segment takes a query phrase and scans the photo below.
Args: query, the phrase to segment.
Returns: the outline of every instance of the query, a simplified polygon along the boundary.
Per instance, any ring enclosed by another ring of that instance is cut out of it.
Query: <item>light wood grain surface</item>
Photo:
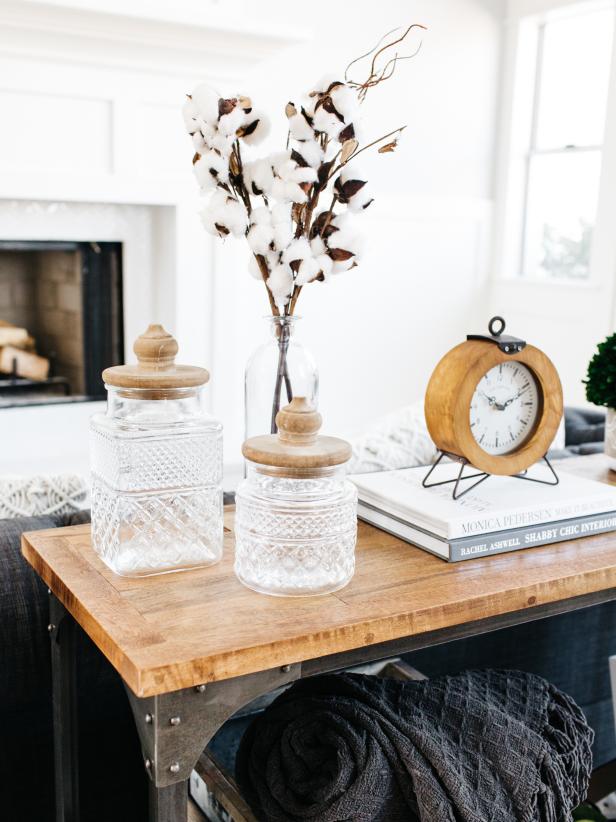
[[[360,522],[356,574],[349,586],[331,595],[301,599],[271,598],[242,587],[233,574],[233,536],[227,530],[223,562],[209,568],[141,579],[117,578],[98,558],[90,547],[89,525],[29,533],[22,538],[24,556],[139,696],[152,695],[457,625],[616,587],[616,533],[594,536],[558,544],[451,564]],[[561,463],[562,468],[607,481],[615,481],[602,456],[571,459]],[[227,528],[233,528],[233,512],[226,512]]]

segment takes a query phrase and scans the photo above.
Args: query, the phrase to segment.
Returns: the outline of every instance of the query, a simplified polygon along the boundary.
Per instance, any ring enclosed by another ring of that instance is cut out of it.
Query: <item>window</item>
[[[564,16],[551,18],[539,25],[536,39],[534,83],[528,149],[526,155],[522,221],[521,276],[542,280],[581,281],[588,279],[590,271],[590,254],[598,200],[604,130],[609,82],[614,22],[614,5],[610,4],[591,8],[575,7]]]

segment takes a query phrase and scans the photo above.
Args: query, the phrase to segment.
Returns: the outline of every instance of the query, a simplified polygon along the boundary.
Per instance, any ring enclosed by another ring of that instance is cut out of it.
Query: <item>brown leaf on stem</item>
[[[340,163],[346,163],[358,147],[358,141],[355,139],[346,139],[343,141],[340,159]]]
[[[291,210],[292,218],[295,223],[300,223],[302,218],[303,210],[304,212],[305,205],[301,203],[294,203]]]
[[[322,211],[313,222],[310,233],[311,239],[319,235],[320,235],[326,238],[339,229],[330,223],[331,215],[330,211]]]
[[[355,138],[355,131],[353,123],[349,123],[340,133],[338,138],[341,143],[343,143],[352,139]]]
[[[220,235],[226,236],[229,234],[229,230],[226,226],[216,223],[215,222],[215,226]]]
[[[312,127],[313,125],[313,119],[308,113],[302,105],[301,112],[302,114],[308,124]]]
[[[219,117],[229,114],[236,106],[238,102],[237,98],[230,98],[228,99],[220,98],[218,102]]]
[[[198,161],[201,157],[201,156],[198,152],[196,153],[195,153],[193,157],[192,162],[193,165],[198,162]]]
[[[301,260],[297,259],[299,260],[294,260],[289,263],[289,266],[294,273],[297,274],[299,270],[299,268],[301,264]]]
[[[236,130],[236,137],[242,137],[250,135],[255,131],[259,124],[260,120],[261,119],[257,118],[245,126],[243,126]]]
[[[240,169],[238,160],[236,154],[232,153],[229,159],[229,170],[232,176],[237,177],[240,173]]]
[[[398,140],[394,140],[378,148],[378,153],[387,153],[394,152],[398,144]]]
[[[350,259],[354,256],[353,252],[348,251],[344,249],[331,248],[328,253],[331,259],[336,262],[342,262],[346,261]]]
[[[318,180],[319,190],[323,190],[327,185],[329,179],[329,175],[334,164],[334,160],[328,162],[322,163],[317,172]]]
[[[237,99],[240,106],[246,113],[250,113],[252,109],[252,102],[250,98],[246,96],[241,96]]]
[[[296,149],[292,149],[291,154],[291,159],[296,162],[298,166],[302,167],[306,167],[309,165],[301,155]]]
[[[289,118],[290,118],[296,114],[297,114],[297,110],[293,102],[289,101],[286,105],[285,109],[285,113],[288,119]]]
[[[366,185],[366,181],[358,180],[348,180],[342,184],[340,176],[338,177],[334,184],[334,189],[338,196],[339,201],[344,204],[348,203],[350,199],[354,196]]]

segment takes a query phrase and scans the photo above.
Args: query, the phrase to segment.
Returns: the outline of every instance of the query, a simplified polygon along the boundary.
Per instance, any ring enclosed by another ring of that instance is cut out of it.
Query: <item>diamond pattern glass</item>
[[[92,500],[92,543],[99,556],[115,573],[125,576],[142,576],[192,568],[217,562],[222,556],[223,528],[222,492],[222,426],[202,412],[200,403],[196,399],[192,407],[185,397],[178,405],[167,399],[163,413],[147,413],[147,402],[113,402],[111,389],[107,415],[95,415],[91,424]]]
[[[328,593],[342,588],[353,577],[357,531],[357,494],[354,486],[344,479],[344,469],[319,478],[293,479],[260,474],[258,470],[249,470],[248,478],[239,486],[236,498],[236,519],[235,572],[242,583],[257,591],[274,595],[301,596]]]

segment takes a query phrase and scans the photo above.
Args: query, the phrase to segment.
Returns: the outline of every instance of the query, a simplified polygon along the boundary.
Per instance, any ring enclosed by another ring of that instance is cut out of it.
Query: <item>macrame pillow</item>
[[[0,478],[0,519],[71,513],[85,507],[88,493],[86,483],[80,476],[67,474],[51,476],[25,477],[13,476]]]

